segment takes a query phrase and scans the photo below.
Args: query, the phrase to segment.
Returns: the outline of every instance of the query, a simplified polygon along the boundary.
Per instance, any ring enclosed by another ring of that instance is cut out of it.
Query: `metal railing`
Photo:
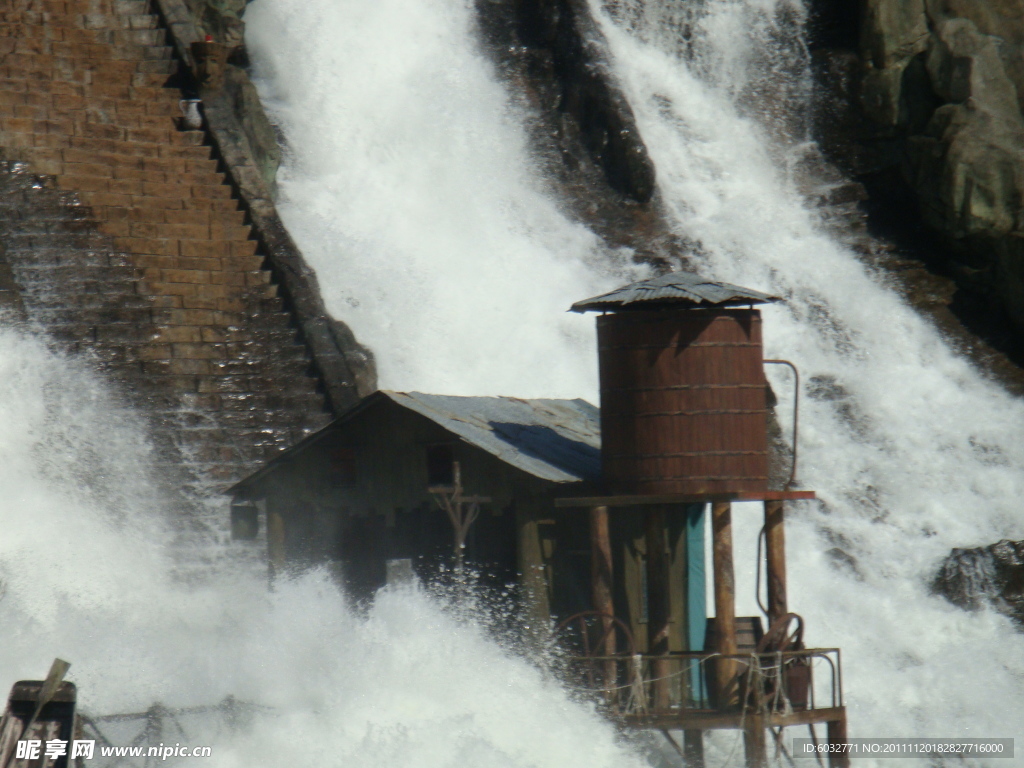
[[[240,701],[230,695],[218,704],[178,708],[168,708],[158,703],[141,712],[92,716],[82,713],[78,714],[79,738],[96,740],[95,758],[85,762],[81,757],[75,761],[76,768],[151,768],[175,763],[158,754],[149,754],[150,748],[177,742],[193,747],[209,743],[212,738],[225,731],[236,731],[247,726],[255,716],[274,714],[272,708]],[[122,748],[122,753],[101,757],[102,748]],[[130,754],[132,749],[138,750],[139,754]]]
[[[779,714],[842,706],[842,678],[840,652],[836,647],[776,652],[725,655],[714,653],[680,652],[664,655],[570,656],[562,660],[561,675],[567,686],[578,694],[592,698],[611,714],[659,714],[708,711],[750,710]]]

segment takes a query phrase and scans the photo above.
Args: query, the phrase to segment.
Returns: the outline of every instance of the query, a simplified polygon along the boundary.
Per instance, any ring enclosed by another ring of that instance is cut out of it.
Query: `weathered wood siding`
[[[526,573],[529,590],[545,609],[552,601],[551,580],[563,581],[564,563],[556,569],[555,561],[571,561],[582,553],[555,545],[552,533],[554,484],[536,478],[463,441],[429,419],[384,399],[327,433],[323,439],[290,459],[248,491],[251,497],[265,499],[267,512],[284,519],[284,559],[293,568],[325,563],[337,563],[354,592],[364,594],[384,583],[386,559],[412,557],[424,571],[444,561],[454,552],[451,523],[428,492],[427,447],[440,444],[451,446],[454,461],[459,461],[465,493],[490,497],[467,539],[467,560],[491,571],[495,578],[516,578],[518,573]],[[587,574],[587,560],[580,561],[581,573]]]

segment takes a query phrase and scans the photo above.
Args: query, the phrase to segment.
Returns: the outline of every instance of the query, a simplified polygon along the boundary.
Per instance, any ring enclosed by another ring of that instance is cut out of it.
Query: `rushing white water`
[[[615,65],[658,169],[661,193],[678,229],[701,244],[703,270],[726,280],[785,296],[786,305],[765,310],[766,354],[796,360],[808,385],[801,415],[802,483],[817,490],[825,503],[795,509],[788,536],[791,605],[808,619],[812,644],[843,646],[851,732],[864,736],[1024,736],[1024,637],[992,613],[966,614],[927,593],[939,560],[953,548],[1024,536],[1020,499],[1024,490],[1024,444],[1020,439],[1024,405],[981,377],[889,289],[821,231],[813,213],[806,210],[778,157],[788,149],[771,139],[757,116],[761,113],[751,74],[773,53],[763,45],[798,30],[804,8],[795,0],[709,0],[695,17],[688,56],[655,13],[662,3],[618,4],[617,21],[596,8],[614,53]],[[756,533],[756,510],[745,510],[749,529]],[[836,546],[850,558],[832,559],[824,553]],[[778,392],[790,391],[779,377]]]
[[[789,533],[791,604],[808,618],[811,643],[843,646],[852,736],[1024,736],[1024,639],[993,612],[967,614],[927,594],[928,580],[949,548],[1024,536],[1018,503],[1024,484],[1024,451],[1015,433],[1024,409],[951,353],[935,332],[819,229],[784,171],[802,120],[780,109],[804,92],[794,29],[803,12],[796,0],[708,0],[699,14],[681,19],[677,2],[618,3],[614,20],[595,6],[658,172],[661,197],[680,233],[700,244],[704,268],[720,278],[785,295],[787,305],[766,310],[768,353],[797,361],[805,378],[801,481],[819,492],[826,505],[794,506]],[[511,766],[639,766],[603,722],[469,621],[456,619],[421,591],[384,592],[365,616],[350,612],[325,575],[315,572],[266,594],[262,584],[226,573],[213,586],[179,584],[167,546],[173,527],[153,480],[143,430],[86,371],[13,331],[0,331],[0,476],[5,490],[0,541],[1,685],[41,674],[55,655],[69,659],[86,708],[98,712],[214,702],[229,694],[275,708],[242,734],[219,736],[207,765]],[[563,314],[570,302],[625,279],[630,269],[548,199],[530,161],[520,117],[474,44],[472,4],[451,0],[255,0],[247,14],[251,50],[292,149],[281,177],[286,220],[320,275],[328,303],[379,355],[385,385],[453,393],[592,396],[596,388],[590,320]],[[758,510],[738,508],[739,562],[751,563]],[[689,55],[669,31],[693,21]],[[798,75],[777,91],[778,72]]]
[[[228,572],[206,585],[182,584],[173,574],[169,510],[162,509],[148,462],[149,451],[142,428],[83,366],[51,354],[40,342],[10,330],[0,330],[0,418],[6,429],[0,444],[0,476],[5,497],[0,509],[0,625],[5,628],[0,650],[0,689],[17,679],[41,677],[55,655],[70,660],[82,707],[93,714],[143,711],[157,700],[169,706],[214,704],[230,694],[272,708],[236,734],[185,718],[189,738],[169,730],[166,742],[213,746],[207,766],[297,765],[449,768],[475,764],[501,767],[640,766],[594,712],[568,700],[566,693],[533,666],[502,649],[472,618],[452,616],[438,600],[415,588],[381,593],[367,615],[353,613],[326,574],[315,572],[293,581],[282,580],[269,595],[264,581]],[[106,727],[128,745],[143,725]]]
[[[460,1],[258,0],[247,9],[247,42],[262,80],[264,101],[280,119],[290,152],[278,178],[283,195],[282,214],[318,273],[327,307],[377,351],[382,387],[465,394],[576,395],[596,391],[591,321],[565,312],[572,302],[622,281],[627,264],[606,253],[592,233],[566,219],[543,193],[532,171],[524,131],[490,65],[475,45],[473,3]]]
[[[805,138],[799,105],[808,85],[799,32],[806,12],[799,0],[616,1],[611,16],[591,0],[613,51],[613,68],[629,97],[658,172],[660,194],[675,229],[702,247],[697,260],[710,275],[785,296],[786,305],[765,310],[768,354],[797,361],[806,382],[801,438],[803,484],[818,490],[824,504],[794,506],[789,534],[791,605],[807,617],[811,643],[843,646],[851,733],[863,736],[1024,736],[1024,638],[993,612],[966,614],[927,593],[937,562],[952,548],[1023,536],[1024,448],[1018,435],[1024,408],[955,355],[935,331],[822,230],[786,172]],[[470,3],[437,1],[257,0],[247,16],[250,44],[265,91],[292,147],[281,175],[284,217],[320,275],[330,307],[376,349],[386,385],[457,393],[591,396],[595,388],[587,329],[568,324],[562,312],[571,301],[607,284],[617,267],[586,232],[563,220],[534,177],[515,112],[474,46]],[[749,534],[745,542],[751,563],[757,511],[739,509]]]

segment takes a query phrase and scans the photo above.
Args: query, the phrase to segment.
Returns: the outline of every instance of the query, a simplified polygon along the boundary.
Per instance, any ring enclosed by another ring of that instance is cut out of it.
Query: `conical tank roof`
[[[750,305],[779,301],[779,298],[750,289],[705,278],[695,274],[683,272],[674,272],[631,284],[607,293],[572,304],[571,311],[577,312],[640,309],[657,309],[666,305],[687,305],[698,307]]]

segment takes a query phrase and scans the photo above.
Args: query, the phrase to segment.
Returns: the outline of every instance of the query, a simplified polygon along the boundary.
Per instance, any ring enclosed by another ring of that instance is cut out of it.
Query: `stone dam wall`
[[[140,0],[8,0],[0,10],[0,307],[4,321],[40,331],[61,351],[84,356],[108,377],[126,405],[145,413],[170,486],[188,491],[182,499],[210,498],[374,388],[372,357],[323,308],[314,276],[277,217],[266,180],[266,159],[254,151],[248,136],[266,121],[244,72],[234,69],[212,88],[193,79],[188,47],[197,34],[175,3]],[[184,130],[180,101],[199,92],[206,112],[201,130]]]

